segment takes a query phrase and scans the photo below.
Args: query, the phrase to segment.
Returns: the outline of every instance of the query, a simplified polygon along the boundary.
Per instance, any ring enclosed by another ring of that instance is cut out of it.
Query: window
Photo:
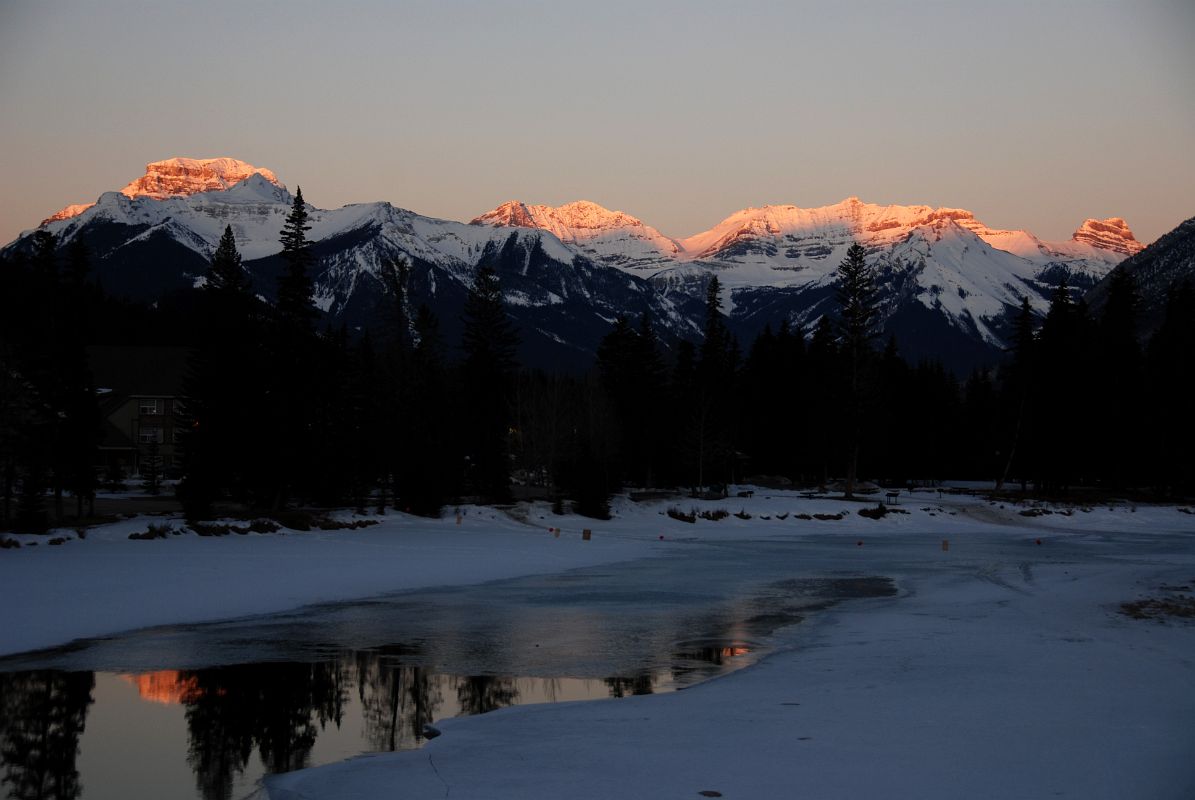
[[[163,429],[160,427],[148,426],[140,427],[139,434],[139,442],[143,444],[157,443],[160,444],[164,442]]]
[[[160,415],[163,411],[163,401],[160,399],[150,399],[142,398],[139,402],[139,413],[143,415]]]

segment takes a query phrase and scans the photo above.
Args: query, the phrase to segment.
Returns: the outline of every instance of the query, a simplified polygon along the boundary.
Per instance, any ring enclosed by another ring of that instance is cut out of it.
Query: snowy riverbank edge
[[[979,498],[926,493],[901,499],[905,513],[869,521],[854,514],[862,505],[761,490],[753,498],[640,504],[619,501],[610,522],[551,516],[544,507],[520,508],[524,523],[496,510],[469,508],[458,527],[454,516],[430,521],[393,513],[367,529],[201,537],[191,533],[143,542],[127,537],[164,518],[138,518],[91,530],[86,539],[0,552],[0,601],[8,611],[0,636],[0,653],[15,653],[143,627],[228,619],[436,586],[465,584],[663,555],[694,540],[769,539],[831,544],[856,556],[860,572],[893,576],[903,590],[897,599],[850,601],[777,634],[778,652],[753,667],[676,694],[591,703],[506,709],[486,716],[436,722],[445,734],[420,751],[366,757],[268,779],[270,797],[691,798],[710,790],[728,797],[983,797],[1184,798],[1195,795],[1189,755],[1195,735],[1195,625],[1133,620],[1117,612],[1121,603],[1195,581],[1195,518],[1172,507],[1124,505],[1031,517]],[[732,512],[720,521],[679,522],[664,515],[668,506]],[[798,520],[797,514],[828,515],[828,520]],[[593,539],[581,540],[581,527],[593,527]]]
[[[892,544],[870,569],[896,578],[903,592],[895,599],[846,602],[780,634],[782,649],[752,667],[675,694],[586,703],[523,707],[438,723],[444,734],[418,751],[364,757],[267,779],[266,793],[274,800],[393,797],[510,798],[696,798],[709,791],[728,798],[961,798],[1188,798],[1195,795],[1195,769],[1189,760],[1195,732],[1195,626],[1183,621],[1141,621],[1119,614],[1119,603],[1195,581],[1195,525],[1172,508],[1100,510],[1060,518],[1020,518],[969,499],[943,503],[960,516],[902,520],[888,532],[919,531]],[[941,569],[909,570],[901,548],[922,548],[947,530],[959,537]],[[883,530],[857,519],[822,535],[870,536]],[[1051,560],[1036,555],[1064,538],[1077,555]]]

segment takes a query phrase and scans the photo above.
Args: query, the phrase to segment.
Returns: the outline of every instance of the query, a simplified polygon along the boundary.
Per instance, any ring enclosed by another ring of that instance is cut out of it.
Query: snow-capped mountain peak
[[[520,227],[533,228],[537,227],[536,221],[528,208],[524,203],[512,200],[503,203],[491,211],[472,220],[470,224],[479,225],[486,225],[508,227]]]
[[[130,197],[149,196],[160,200],[166,197],[183,196],[221,189],[226,190],[256,173],[275,186],[282,186],[274,173],[268,169],[256,167],[246,162],[227,157],[204,159],[177,157],[151,163],[146,166],[146,174],[123,188],[120,192]]]
[[[145,174],[126,185],[119,193],[129,198],[146,197],[158,199],[187,196],[205,192],[230,189],[251,176],[260,176],[261,180],[285,192],[285,188],[271,170],[255,166],[241,160],[225,157],[202,159],[176,157],[147,164]],[[41,224],[77,216],[95,204],[71,204],[45,219]]]
[[[1144,249],[1144,245],[1137,241],[1123,218],[1113,217],[1101,220],[1088,218],[1072,235],[1072,241],[1090,245],[1097,248],[1130,256]]]
[[[561,241],[575,247],[586,255],[606,264],[627,269],[657,268],[661,263],[679,255],[682,251],[679,243],[632,216],[620,211],[613,211],[590,201],[582,200],[555,207],[544,205],[530,205],[517,201],[510,201],[472,220],[471,224],[488,226],[536,228],[550,232]]]

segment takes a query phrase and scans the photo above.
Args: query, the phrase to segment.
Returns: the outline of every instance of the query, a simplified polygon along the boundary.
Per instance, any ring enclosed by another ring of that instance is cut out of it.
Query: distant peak
[[[286,190],[271,170],[229,157],[197,159],[182,156],[147,163],[143,176],[131,182],[119,191],[128,198],[145,197],[162,199],[192,195],[203,192],[227,190],[250,176],[257,175],[279,189]],[[74,217],[90,208],[94,204],[73,204],[60,210],[43,221],[43,225],[52,221]]]
[[[578,200],[560,206],[534,205],[530,206],[518,201],[509,201],[472,220],[470,224],[540,228],[554,231],[558,227],[578,229],[607,229],[633,227],[645,227],[641,220],[619,211],[612,211],[590,200]]]
[[[146,164],[146,174],[122,188],[121,193],[129,197],[149,196],[159,199],[216,190],[226,190],[243,180],[255,174],[260,175],[275,186],[282,186],[273,172],[236,159],[225,157],[202,159],[176,157]]]
[[[506,227],[520,227],[533,228],[538,227],[526,204],[516,200],[512,200],[503,203],[494,209],[472,220],[470,224],[479,225],[488,225]]]
[[[1126,256],[1132,255],[1143,249],[1144,245],[1137,241],[1124,219],[1117,217],[1112,217],[1101,220],[1088,218],[1073,234],[1072,239],[1077,242],[1087,244],[1097,248],[1122,254]]]

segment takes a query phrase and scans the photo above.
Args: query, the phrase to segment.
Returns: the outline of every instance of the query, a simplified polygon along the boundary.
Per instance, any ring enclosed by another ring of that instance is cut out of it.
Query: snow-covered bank
[[[162,518],[141,518],[93,530],[85,540],[0,551],[0,601],[9,613],[0,632],[0,652],[10,653],[144,626],[224,619],[424,587],[458,585],[606,563],[602,571],[633,576],[645,556],[678,557],[650,564],[685,564],[684,552],[707,551],[731,569],[750,569],[775,553],[786,577],[890,576],[901,589],[898,598],[848,601],[774,634],[778,651],[753,667],[675,694],[591,703],[516,708],[464,719],[435,720],[444,733],[422,750],[362,758],[268,779],[274,798],[421,797],[485,798],[694,797],[704,790],[730,797],[1189,797],[1195,795],[1195,769],[1187,764],[1195,727],[1195,624],[1135,619],[1120,614],[1120,603],[1195,587],[1195,516],[1172,507],[1031,509],[935,492],[902,497],[900,513],[873,520],[857,515],[863,504],[758,489],[754,496],[713,501],[618,502],[610,522],[554,517],[543,507],[519,507],[524,523],[491,509],[470,509],[458,527],[453,516],[434,522],[394,514],[361,530],[128,540]],[[671,505],[680,517],[696,510],[693,523],[667,516]],[[502,589],[498,584],[476,590],[491,598]],[[140,643],[155,648],[156,634]]]
[[[454,514],[436,521],[394,513],[377,519],[379,524],[361,529],[299,532],[284,529],[275,533],[204,537],[191,533],[144,541],[128,539],[130,533],[145,532],[150,524],[182,527],[182,521],[146,516],[92,529],[84,540],[71,539],[58,547],[47,545],[55,537],[9,536],[39,546],[0,550],[0,607],[6,608],[5,623],[0,629],[0,656],[151,626],[203,622],[284,611],[311,604],[344,601],[433,586],[477,583],[649,556],[652,546],[648,538],[596,536],[590,541],[581,540],[581,518],[565,517],[541,524],[523,524],[494,509],[468,507],[458,526]],[[558,539],[546,531],[549,524],[566,528]]]
[[[453,797],[459,798],[691,798],[708,791],[730,798],[853,797],[982,798],[1187,798],[1195,796],[1195,768],[1189,759],[1195,730],[1195,624],[1133,620],[1119,612],[1119,603],[1195,583],[1195,520],[1171,508],[1105,509],[1029,518],[998,506],[946,499],[945,514],[922,511],[873,523],[856,517],[800,533],[813,544],[846,535],[862,570],[895,577],[904,591],[898,599],[847,602],[781,634],[785,648],[753,667],[679,693],[606,702],[518,708],[438,723],[444,734],[419,751],[367,757],[267,779],[271,798]],[[760,498],[747,505],[754,518],[722,528],[694,526],[696,532],[737,536],[754,522],[756,532],[774,531],[775,510]],[[951,550],[930,549],[932,538],[951,536]]]

